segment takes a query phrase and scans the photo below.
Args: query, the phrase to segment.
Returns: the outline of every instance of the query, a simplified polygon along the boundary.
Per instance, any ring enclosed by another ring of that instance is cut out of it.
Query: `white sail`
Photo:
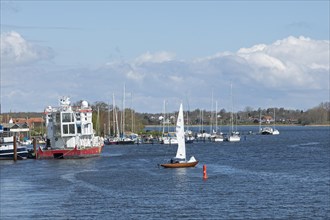
[[[184,126],[183,111],[183,107],[181,102],[179,112],[177,120],[176,129],[176,134],[178,142],[178,147],[177,151],[176,158],[178,158],[186,160],[186,154],[185,143]]]

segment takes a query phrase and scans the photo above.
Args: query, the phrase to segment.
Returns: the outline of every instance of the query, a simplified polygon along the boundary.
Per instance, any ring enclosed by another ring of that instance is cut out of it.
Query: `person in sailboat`
[[[174,157],[175,158],[171,158],[170,163],[174,164],[175,163],[185,162],[185,159],[178,158]]]

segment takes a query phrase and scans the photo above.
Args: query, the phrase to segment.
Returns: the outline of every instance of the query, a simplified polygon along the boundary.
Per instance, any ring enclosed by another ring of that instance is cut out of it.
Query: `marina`
[[[0,161],[1,186],[0,201],[0,216],[1,220],[19,219],[181,219],[330,219],[330,193],[329,189],[330,175],[330,150],[329,127],[280,126],[281,135],[248,135],[239,142],[197,142],[187,145],[187,151],[192,154],[198,156],[199,163],[195,168],[165,169],[157,165],[174,155],[177,149],[177,145],[150,144],[128,145],[105,145],[99,157],[68,160],[24,160],[16,162],[9,160]],[[258,132],[258,126],[237,127],[241,133],[247,133],[252,130]],[[203,179],[203,165],[207,165],[207,179]]]
[[[330,40],[330,1],[98,1],[38,1],[0,0],[1,23],[0,106],[0,220],[136,220],[218,220],[247,219],[330,220]]]

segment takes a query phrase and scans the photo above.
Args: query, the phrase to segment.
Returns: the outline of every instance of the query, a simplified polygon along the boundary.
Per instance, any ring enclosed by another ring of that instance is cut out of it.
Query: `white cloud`
[[[140,73],[136,71],[131,70],[129,71],[128,71],[126,75],[127,75],[127,78],[130,79],[137,81],[142,81],[144,78],[145,74]]]
[[[329,74],[329,41],[323,41],[311,40],[310,38],[289,36],[289,37],[275,42],[269,45],[262,44],[254,46],[250,48],[243,48],[238,51],[236,55],[245,59],[249,66],[255,71],[247,73],[251,78],[259,82],[266,82],[270,86],[276,87],[281,86],[285,87],[316,88],[320,88],[325,86],[323,80],[312,75],[316,71],[322,71],[325,76]]]
[[[42,60],[47,60],[53,58],[54,54],[52,50],[48,48],[33,44],[24,39],[19,33],[12,31],[13,32],[1,33],[1,54],[2,64],[6,66],[9,65],[18,65],[27,64],[35,62]]]
[[[184,82],[184,81],[183,77],[177,76],[173,76],[175,75],[168,77],[172,80],[171,81],[178,83],[180,83]]]
[[[159,56],[160,53],[151,54],[147,53],[142,55],[137,58],[135,63],[131,65],[133,72],[144,72],[144,87],[151,91],[150,95],[167,97],[167,99],[179,96],[184,99],[184,92],[190,92],[196,102],[202,95],[205,103],[209,101],[208,97],[212,88],[218,90],[218,94],[222,97],[228,97],[229,89],[229,85],[232,81],[236,87],[236,94],[245,100],[243,106],[253,105],[253,102],[269,102],[265,100],[276,99],[289,104],[306,102],[306,100],[287,100],[283,98],[283,94],[293,91],[293,93],[303,93],[310,94],[315,93],[315,98],[319,97],[320,101],[324,101],[324,96],[329,87],[329,41],[317,40],[313,40],[309,38],[288,36],[290,37],[275,42],[271,44],[261,44],[255,45],[249,48],[242,48],[236,52],[220,52],[212,56],[196,59],[192,61],[177,61],[172,58],[160,59],[168,56]],[[245,91],[255,91],[257,95],[252,95]],[[204,101],[198,100],[201,105]],[[252,96],[257,98],[252,100]],[[264,96],[265,101],[261,101]]]
[[[23,65],[20,69],[14,68],[5,72],[4,89],[2,95],[4,110],[20,108],[11,106],[15,101],[18,105],[33,107],[27,104],[21,104],[29,100],[43,100],[39,105],[39,110],[49,104],[47,98],[56,95],[68,95],[78,100],[85,99],[90,102],[99,101],[110,101],[114,92],[118,101],[122,95],[123,85],[126,84],[126,91],[134,93],[134,108],[139,112],[161,112],[163,99],[169,102],[168,111],[176,110],[180,100],[189,100],[190,111],[196,108],[207,109],[211,107],[211,93],[214,92],[214,100],[219,100],[219,108],[230,110],[230,84],[233,83],[233,90],[236,110],[243,109],[247,106],[251,106],[255,108],[276,106],[283,107],[289,107],[293,106],[300,110],[312,107],[329,99],[329,41],[315,40],[303,37],[289,37],[269,44],[259,44],[246,48],[242,48],[236,52],[219,52],[214,55],[187,61],[176,60],[173,54],[165,52],[147,53],[143,54],[132,61],[112,61],[97,69],[91,69],[80,67],[68,69],[56,69],[49,64],[46,68],[40,66],[29,69]],[[32,61],[37,61],[44,57],[35,55],[35,46],[25,41],[21,36],[12,37],[16,43],[12,43],[11,56],[7,56],[14,64],[19,57]],[[22,80],[34,90],[26,96],[21,96],[17,93],[10,93],[11,90],[15,91],[20,90]],[[26,72],[24,76],[15,73],[15,71]],[[15,97],[3,95],[7,93],[16,96]],[[16,46],[18,50],[14,53]],[[52,100],[53,103],[58,101]]]
[[[174,59],[175,57],[176,56],[172,53],[167,52],[163,51],[164,52],[158,52],[153,54],[148,51],[148,52],[145,53],[141,55],[135,59],[135,63],[139,65],[145,63],[161,63],[170,61]]]

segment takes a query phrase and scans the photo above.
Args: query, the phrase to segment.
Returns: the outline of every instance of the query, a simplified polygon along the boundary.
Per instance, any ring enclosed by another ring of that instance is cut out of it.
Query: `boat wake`
[[[101,157],[119,157],[123,155],[124,154],[118,153],[110,153],[102,152]]]
[[[75,186],[79,185],[81,187],[86,188],[93,191],[101,193],[104,193],[104,189],[102,188],[87,182],[76,178],[76,174],[77,175],[81,173],[88,172],[96,172],[99,170],[85,170],[78,172],[74,173],[70,173],[62,175],[61,178],[72,183],[73,186]]]
[[[313,182],[317,183],[322,182],[329,182],[330,178],[326,176],[322,177],[314,177],[295,174],[283,172],[269,172],[254,170],[236,168],[231,166],[212,164],[214,165],[208,165],[208,170],[209,178],[215,177],[218,176],[254,176],[253,179],[255,178],[259,178],[264,180],[267,179],[271,180],[275,179],[283,181],[287,181],[304,182],[308,183]]]
[[[308,143],[304,143],[298,144],[288,145],[288,147],[300,147],[303,146],[301,147],[311,146],[318,145],[321,143],[317,142],[306,142]]]

